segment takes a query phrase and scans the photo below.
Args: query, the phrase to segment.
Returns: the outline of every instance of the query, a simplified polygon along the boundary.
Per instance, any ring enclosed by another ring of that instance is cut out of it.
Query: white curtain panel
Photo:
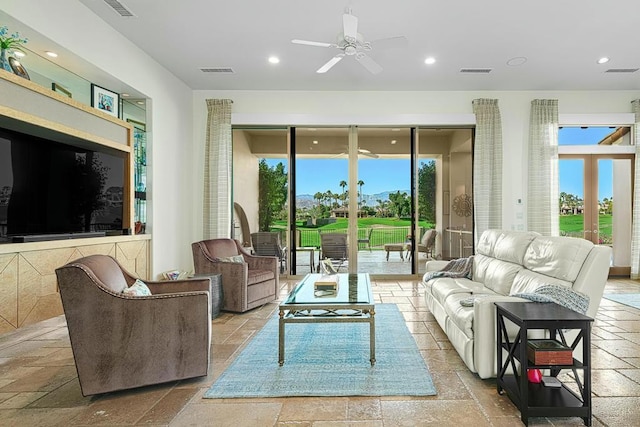
[[[635,115],[635,169],[634,184],[633,207],[632,237],[631,248],[631,268],[630,279],[640,279],[640,100],[634,100],[632,103],[632,108]]]
[[[203,231],[203,239],[222,238],[227,238],[231,236],[232,218],[231,187],[232,183],[232,137],[231,122],[232,100],[224,99],[206,99],[208,111],[205,152],[204,176]]]
[[[472,103],[474,113],[476,117],[476,128],[474,146],[473,171],[473,189],[475,234],[476,240],[486,229],[497,229],[502,228],[502,183],[503,163],[502,132],[501,117],[497,99],[475,99]]]
[[[531,103],[528,156],[528,188],[527,211],[528,230],[537,232],[545,236],[559,236],[559,230],[558,149],[558,100],[535,99]]]

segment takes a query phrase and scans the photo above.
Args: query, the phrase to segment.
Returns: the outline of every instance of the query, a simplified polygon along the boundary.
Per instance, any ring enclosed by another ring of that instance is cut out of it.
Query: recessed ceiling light
[[[136,103],[139,105],[143,105],[146,103],[143,101],[137,101]]]
[[[597,60],[598,65],[599,64],[603,64],[609,62],[610,58],[607,57],[603,57]]]
[[[394,145],[397,143],[397,140],[391,140],[391,144]]]
[[[276,64],[280,62],[279,58],[274,56],[272,56],[268,58],[268,61],[272,64]]]
[[[24,52],[15,50],[13,53],[16,57],[24,57],[27,55]]]
[[[527,59],[528,58],[520,56],[522,57],[514,57],[510,59],[505,63],[510,66],[518,66],[522,65],[527,62]]]
[[[45,53],[50,57],[54,58],[58,57],[58,54],[54,52],[50,51],[46,51]]]
[[[433,57],[427,57],[424,62],[425,64],[430,65],[434,64],[436,61],[437,60]]]
[[[313,140],[313,144],[318,144],[318,141],[317,140]]]
[[[127,93],[121,93],[121,96],[124,97],[128,97],[131,95]]]

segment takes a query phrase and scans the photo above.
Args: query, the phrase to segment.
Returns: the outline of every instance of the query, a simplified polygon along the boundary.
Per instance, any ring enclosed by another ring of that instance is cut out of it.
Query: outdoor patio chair
[[[434,253],[435,243],[437,232],[435,229],[426,230],[418,244],[418,254],[422,253],[426,254],[428,258],[434,258]],[[411,243],[408,243],[407,246],[408,255],[407,256],[410,261],[413,254],[412,247]]]
[[[370,244],[371,236],[373,231],[373,227],[368,229],[358,229],[358,248],[359,250],[361,244],[366,245],[370,252],[371,252],[371,248]]]
[[[280,272],[283,273],[285,269],[286,259],[286,247],[282,247],[279,233],[275,232],[258,232],[254,233],[251,233],[251,242],[255,255],[260,256],[274,256],[278,257],[280,264]]]
[[[347,234],[343,233],[320,233],[321,247],[320,260],[327,259],[331,260],[333,267],[338,272],[340,268],[347,265],[348,253],[348,249]],[[320,265],[317,269],[320,270]]]

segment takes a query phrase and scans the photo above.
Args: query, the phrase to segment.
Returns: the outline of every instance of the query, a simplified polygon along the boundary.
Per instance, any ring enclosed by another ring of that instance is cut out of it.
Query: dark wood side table
[[[197,274],[191,277],[206,277],[210,278],[211,282],[211,290],[210,294],[211,306],[211,319],[215,319],[219,314],[221,310],[223,303],[223,301],[222,274]]]
[[[496,302],[497,324],[497,390],[500,395],[504,390],[521,412],[521,420],[527,426],[529,417],[581,417],[587,426],[591,426],[592,417],[591,396],[591,376],[590,339],[592,318],[554,303],[516,302]],[[571,365],[536,365],[529,361],[527,355],[527,347],[528,343],[527,332],[533,329],[547,330],[550,339],[556,339],[575,350],[581,340],[583,362],[574,359]],[[572,370],[579,394],[575,392],[564,384],[558,388],[548,387],[540,383],[529,383],[527,373],[528,369],[549,369],[551,376],[556,377],[564,369]],[[506,319],[520,328],[512,343],[507,333]],[[577,330],[578,334],[571,344],[567,344],[564,330]],[[503,351],[508,353],[503,363]],[[582,382],[577,371],[582,371]]]

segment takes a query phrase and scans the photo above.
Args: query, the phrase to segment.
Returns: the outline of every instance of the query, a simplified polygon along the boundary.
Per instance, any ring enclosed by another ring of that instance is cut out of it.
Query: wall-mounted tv
[[[123,233],[123,191],[125,179],[125,157],[116,152],[101,150],[97,144],[69,144],[57,141],[42,132],[37,136],[10,129],[0,128],[0,243],[35,241]]]

